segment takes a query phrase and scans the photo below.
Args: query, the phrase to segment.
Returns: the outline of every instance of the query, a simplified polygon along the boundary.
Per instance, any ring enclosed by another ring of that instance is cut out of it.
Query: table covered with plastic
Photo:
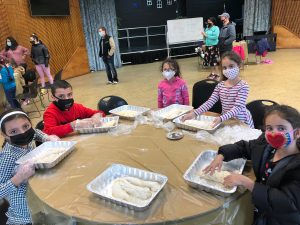
[[[202,142],[186,134],[183,139],[176,141],[167,140],[165,130],[146,125],[139,125],[130,134],[124,135],[98,134],[80,135],[67,138],[66,140],[77,140],[76,149],[58,165],[48,170],[39,170],[34,177],[29,180],[28,197],[29,206],[32,210],[34,224],[82,224],[86,225],[93,224],[223,224],[251,224],[253,212],[250,193],[240,188],[232,195],[226,198],[192,188],[183,180],[183,175],[198,155],[205,150],[217,150],[218,146]],[[109,202],[88,191],[86,185],[111,165],[116,163],[129,166],[165,175],[169,178],[167,184],[152,203],[149,208],[144,211],[135,211]],[[246,166],[244,174],[251,176],[250,166]]]

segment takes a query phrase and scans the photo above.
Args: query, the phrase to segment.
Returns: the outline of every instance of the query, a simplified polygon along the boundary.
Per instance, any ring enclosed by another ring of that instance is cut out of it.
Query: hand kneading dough
[[[131,177],[121,177],[113,181],[112,186],[112,196],[121,200],[124,200],[131,203],[138,205],[143,205],[147,203],[147,199],[148,201],[156,191],[158,191],[160,186],[157,182],[149,181],[145,181],[137,178]]]
[[[220,172],[216,170],[213,175],[207,174],[205,174],[202,170],[199,174],[200,177],[204,179],[213,181],[219,183],[223,184],[224,182],[224,178],[228,176],[229,175],[231,175],[231,173],[227,171],[220,171]]]

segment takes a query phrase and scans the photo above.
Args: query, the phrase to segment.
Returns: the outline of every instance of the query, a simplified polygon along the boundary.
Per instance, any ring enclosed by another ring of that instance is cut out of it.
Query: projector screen
[[[203,36],[201,32],[204,30],[203,25],[203,20],[202,16],[197,18],[180,19],[172,20],[168,20],[167,23],[167,30],[168,44],[176,44],[192,42],[197,42],[201,40],[203,40]]]
[[[65,16],[70,15],[69,0],[30,0],[30,5],[31,15],[34,16]]]

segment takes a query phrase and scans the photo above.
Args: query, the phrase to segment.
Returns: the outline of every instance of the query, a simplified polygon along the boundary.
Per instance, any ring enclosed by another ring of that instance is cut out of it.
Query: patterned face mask
[[[289,146],[287,145],[290,145],[293,139],[291,133],[295,131],[293,129],[292,131],[284,133],[280,132],[274,132],[266,131],[265,133],[265,137],[267,141],[270,145],[276,149],[283,148],[281,147],[285,148]]]
[[[223,72],[224,76],[228,78],[229,80],[233,80],[238,76],[240,71],[239,67],[233,67],[235,68],[230,68],[223,70]]]
[[[163,71],[162,75],[163,75],[165,79],[169,80],[173,78],[175,74],[175,71],[171,70],[167,71]]]

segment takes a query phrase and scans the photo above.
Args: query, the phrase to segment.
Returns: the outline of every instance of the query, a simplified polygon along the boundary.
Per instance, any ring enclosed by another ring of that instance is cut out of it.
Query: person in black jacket
[[[220,56],[221,56],[227,51],[231,51],[232,49],[232,44],[233,42],[236,38],[236,34],[235,23],[230,21],[230,16],[228,13],[224,13],[220,15],[219,16],[219,17],[223,24],[222,28],[220,29],[219,40],[218,44],[219,48]]]
[[[100,51],[99,52],[99,57],[101,57],[105,65],[107,76],[108,79],[107,84],[116,84],[119,82],[117,73],[114,64],[114,60],[115,44],[113,38],[107,34],[106,29],[105,27],[100,27],[98,31],[101,38],[99,44]]]
[[[45,86],[45,81],[44,74],[46,74],[51,85],[53,84],[53,79],[50,72],[49,60],[50,58],[49,52],[47,48],[41,41],[36,34],[32,34],[30,37],[30,42],[32,45],[31,52],[31,56],[32,60],[36,67],[36,69],[39,75],[41,80],[41,85],[43,89]]]
[[[224,145],[219,148],[218,154],[211,164],[203,170],[205,172],[213,174],[216,169],[221,170],[222,162],[240,158],[252,160],[253,168],[256,178],[255,182],[243,175],[233,174],[224,178],[224,186],[243,186],[252,192],[252,200],[255,206],[254,221],[254,225],[293,225],[300,224],[300,113],[295,109],[285,105],[276,105],[265,114],[265,125],[266,131],[258,139],[247,142],[245,141],[240,141],[234,144]]]

